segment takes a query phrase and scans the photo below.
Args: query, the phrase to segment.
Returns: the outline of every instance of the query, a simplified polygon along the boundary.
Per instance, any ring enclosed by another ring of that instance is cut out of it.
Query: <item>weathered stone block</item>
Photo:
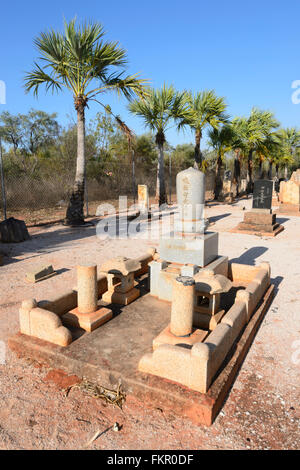
[[[222,319],[220,322],[226,324],[231,327],[232,342],[236,339],[243,329],[247,322],[247,315],[246,304],[243,302],[237,302],[237,300],[234,304]]]
[[[210,332],[199,329],[194,329],[190,335],[183,337],[178,337],[171,333],[170,328],[170,323],[153,341],[153,350],[157,349],[160,345],[164,344],[179,345],[185,345],[192,346],[197,343],[203,341],[207,336]]]
[[[167,344],[163,344],[156,349],[153,353],[144,355],[140,361],[138,367],[139,371],[157,375],[189,386],[190,378],[190,359],[191,355],[190,350],[180,347]]]
[[[141,269],[140,269],[134,273],[136,278],[137,277],[148,272],[148,266],[151,261],[152,261],[154,256],[156,252],[155,248],[149,248],[148,252],[143,255],[137,258],[137,261],[140,262],[141,266]]]
[[[112,318],[113,314],[111,310],[104,307],[102,307],[97,310],[93,312],[87,313],[83,313],[79,312],[78,307],[62,315],[62,320],[64,324],[72,326],[77,328],[81,328],[88,332],[92,332],[93,331]]]
[[[149,263],[150,273],[150,286],[151,294],[155,296],[159,297],[160,289],[160,272],[167,266],[167,262],[162,260],[157,260]]]
[[[57,315],[61,315],[72,309],[76,307],[77,303],[77,290],[69,290],[64,293],[59,295],[55,293],[48,296],[47,300],[42,300],[38,302],[38,306],[43,309],[51,311],[57,314]]]
[[[289,204],[293,205],[298,206],[300,205],[300,184],[294,181],[290,180],[286,182],[282,181],[280,185],[280,199],[281,203],[285,204]]]
[[[264,225],[272,225],[276,223],[276,214],[268,212],[261,212],[257,211],[253,211],[245,212],[244,215],[244,222],[248,224],[252,224],[257,225],[255,224]]]
[[[292,214],[299,215],[300,211],[300,204],[281,203],[280,202],[279,208],[279,212],[282,213],[290,213],[292,216]]]
[[[70,331],[62,325],[60,318],[54,313],[36,306],[36,301],[33,299],[23,302],[20,311],[19,309],[20,327],[21,333],[36,337],[64,347],[68,345],[72,342],[72,336]]]
[[[102,299],[105,302],[109,303],[113,303],[121,305],[128,305],[139,297],[140,293],[139,289],[134,288],[129,291],[125,293],[116,292],[115,290],[109,290],[103,294]]]
[[[245,231],[251,231],[255,233],[272,233],[276,231],[278,229],[279,225],[278,223],[272,224],[274,225],[253,224],[241,222],[238,226],[238,230]]]
[[[201,267],[205,266],[214,260],[218,254],[218,232],[208,232],[204,234],[191,237],[185,236],[181,238],[176,238],[176,234],[171,234],[171,239],[160,239],[160,255],[161,259],[171,262],[183,264],[195,264]]]
[[[56,272],[54,272],[53,267],[52,265],[47,265],[45,266],[41,266],[38,268],[30,272],[27,272],[26,275],[25,279],[29,282],[30,282],[34,283],[48,278],[56,274]]]
[[[120,279],[120,282],[115,285],[114,288],[115,292],[116,292],[124,294],[128,292],[134,288],[134,273],[131,273],[126,276],[122,276]]]

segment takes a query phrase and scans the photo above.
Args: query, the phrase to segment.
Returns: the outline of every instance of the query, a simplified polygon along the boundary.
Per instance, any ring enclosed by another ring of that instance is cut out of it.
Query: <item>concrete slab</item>
[[[262,237],[262,236],[269,237],[274,237],[276,236],[284,230],[284,226],[283,225],[279,225],[274,231],[270,232],[265,231],[261,230],[244,230],[242,229],[238,226],[230,230],[228,230],[232,233],[238,233],[250,235],[254,235]]]
[[[140,358],[146,353],[152,351],[152,341],[169,322],[170,316],[170,304],[159,300],[145,293],[144,289],[140,298],[133,303],[125,307],[113,306],[114,316],[112,320],[91,333],[87,334],[78,330],[73,332],[75,341],[65,348],[28,336],[19,333],[8,340],[9,347],[21,356],[33,358],[41,362],[63,370],[69,374],[85,377],[89,380],[108,388],[116,387],[120,379],[127,397],[132,397],[149,406],[171,409],[176,413],[190,418],[194,423],[209,425],[213,422],[225,399],[227,393],[249,348],[256,331],[271,301],[273,294],[273,286],[271,286],[264,296],[262,303],[246,327],[239,341],[228,355],[226,364],[206,394],[191,391],[184,387],[161,378],[138,372],[137,368]]]

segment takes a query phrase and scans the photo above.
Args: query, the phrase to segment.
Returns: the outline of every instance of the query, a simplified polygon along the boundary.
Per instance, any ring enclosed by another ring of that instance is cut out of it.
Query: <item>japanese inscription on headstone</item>
[[[269,180],[259,180],[254,183],[253,200],[253,209],[271,209],[272,205],[272,200],[273,182]]]

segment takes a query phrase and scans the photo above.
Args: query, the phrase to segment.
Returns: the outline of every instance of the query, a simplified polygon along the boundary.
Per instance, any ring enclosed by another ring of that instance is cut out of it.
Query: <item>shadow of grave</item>
[[[253,247],[244,252],[240,257],[231,259],[230,262],[234,263],[250,265],[254,266],[255,264],[255,260],[261,256],[267,251],[268,251],[268,248],[261,246],[256,246],[258,247]]]
[[[209,217],[209,221],[210,223],[214,223],[217,222],[217,221],[222,219],[231,215],[231,213],[227,213],[223,214],[215,216]]]

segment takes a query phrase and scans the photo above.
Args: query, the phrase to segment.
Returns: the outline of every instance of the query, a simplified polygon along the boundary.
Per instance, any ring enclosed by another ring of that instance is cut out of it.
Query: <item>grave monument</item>
[[[279,233],[284,230],[284,227],[276,222],[276,214],[272,212],[273,181],[269,180],[257,180],[254,184],[252,210],[245,212],[243,221],[236,228],[231,231],[236,232],[268,236],[275,236]]]
[[[149,211],[149,197],[148,186],[139,184],[138,187],[138,207],[141,215],[148,215]]]
[[[292,215],[300,215],[300,168],[299,170],[294,171],[289,181],[283,181],[280,183],[280,187],[279,202],[280,200],[279,208],[279,212]]]
[[[204,208],[205,178],[200,171],[190,168],[177,175],[177,195],[180,211],[172,232],[165,238],[161,237],[159,254],[153,248],[136,259],[118,257],[104,263],[98,276],[95,265],[78,267],[78,284],[76,289],[67,289],[63,293],[49,292],[45,300],[25,299],[20,309],[20,332],[9,339],[9,347],[24,357],[36,357],[56,368],[58,364],[68,373],[87,378],[91,382],[110,389],[121,383],[127,395],[152,406],[169,409],[198,423],[210,425],[220,409],[273,296],[269,263],[263,262],[254,266],[228,262],[228,257],[218,254],[218,233],[206,231]],[[103,324],[98,323],[91,333],[82,332],[84,318],[89,321],[106,312]],[[254,210],[266,210],[261,205],[265,199],[263,190]],[[147,284],[150,276],[150,294]]]
[[[208,268],[216,274],[223,274],[227,273],[228,265],[228,257],[218,255],[218,233],[214,232],[206,231],[207,226],[207,222],[204,217],[205,189],[205,174],[193,168],[189,168],[177,174],[176,182],[177,200],[179,208],[179,215],[174,222],[174,231],[166,238],[160,240],[159,258],[150,263],[150,293],[160,299],[167,300],[172,300],[173,280],[179,276],[193,276],[204,268]]]

